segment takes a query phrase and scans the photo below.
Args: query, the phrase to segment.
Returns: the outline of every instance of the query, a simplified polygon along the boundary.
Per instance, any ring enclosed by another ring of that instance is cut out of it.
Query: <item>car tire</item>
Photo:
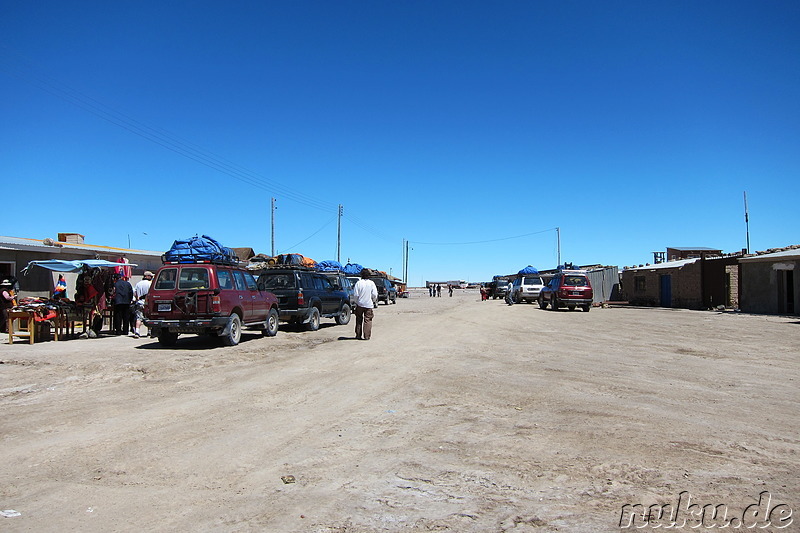
[[[585,305],[587,306],[583,306],[583,310],[586,312],[589,312],[591,309],[591,305]]]
[[[312,307],[311,310],[308,321],[306,324],[306,329],[309,331],[317,331],[320,326],[320,313],[317,307]]]
[[[235,313],[230,316],[230,325],[228,333],[220,338],[225,346],[235,346],[240,342],[242,330],[241,321],[240,317]]]
[[[569,311],[573,311],[575,310],[575,306],[573,305],[569,305],[567,306]]]
[[[174,333],[167,331],[161,331],[157,336],[159,342],[162,346],[171,347],[175,346],[177,342],[178,337],[179,333]]]
[[[539,297],[538,302],[540,309],[547,309],[547,304],[542,297]]]
[[[339,313],[336,317],[336,323],[339,325],[347,325],[350,320],[352,312],[349,304],[346,303],[342,305]]]
[[[278,331],[279,325],[279,313],[275,308],[271,308],[266,319],[264,328],[262,330],[262,335],[268,337],[272,337],[276,336]]]

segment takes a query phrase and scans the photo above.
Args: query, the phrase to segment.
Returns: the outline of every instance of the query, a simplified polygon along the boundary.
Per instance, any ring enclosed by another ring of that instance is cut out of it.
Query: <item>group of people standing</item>
[[[118,335],[124,335],[131,331],[136,339],[140,337],[139,331],[143,323],[144,317],[144,307],[147,295],[150,289],[153,276],[152,272],[146,270],[142,280],[137,283],[135,287],[130,284],[127,277],[123,274],[118,274],[114,285],[112,298],[114,307],[113,318],[113,334]]]
[[[437,284],[435,285],[432,284],[428,286],[429,290],[429,296],[432,297],[441,297],[441,284]],[[452,297],[452,292],[451,295]]]

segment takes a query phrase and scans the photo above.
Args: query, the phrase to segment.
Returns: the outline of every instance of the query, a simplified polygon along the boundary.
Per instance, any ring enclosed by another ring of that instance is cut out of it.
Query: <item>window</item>
[[[563,285],[568,286],[588,286],[588,279],[583,276],[568,275],[564,277]]]
[[[179,290],[205,289],[209,288],[208,277],[208,270],[205,268],[182,268],[180,274],[178,285]]]
[[[224,290],[228,290],[233,288],[233,280],[230,271],[226,270],[219,269],[217,272],[217,277],[219,288]]]
[[[248,272],[245,272],[244,275],[248,290],[254,291],[258,290],[257,282],[252,274]]]
[[[177,269],[175,268],[163,269],[159,274],[154,286],[156,290],[174,290],[177,273]]]
[[[234,278],[236,282],[237,290],[243,291],[248,289],[245,281],[243,271],[234,270],[233,272]]]
[[[634,290],[637,291],[645,291],[646,289],[646,280],[645,276],[635,276],[634,279]]]
[[[258,283],[262,290],[284,289],[293,288],[295,287],[295,279],[294,274],[266,274],[260,276]]]

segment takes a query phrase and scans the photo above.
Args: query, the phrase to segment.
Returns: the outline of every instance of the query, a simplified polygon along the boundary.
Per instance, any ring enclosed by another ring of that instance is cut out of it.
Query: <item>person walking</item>
[[[507,287],[505,299],[505,302],[510,306],[514,304],[513,295],[513,286],[510,282],[509,284],[508,282]]]
[[[448,284],[448,287],[449,297],[452,297],[453,295],[453,286],[450,284]]]
[[[134,338],[140,338],[140,329],[143,323],[146,298],[151,286],[153,275],[152,271],[144,271],[143,279],[136,284],[134,288],[134,293],[135,315],[134,319],[135,323],[134,328]]]
[[[114,334],[121,335],[127,334],[130,329],[130,308],[133,297],[133,289],[131,285],[123,275],[120,275],[114,285],[114,294],[113,298],[114,308],[114,315],[113,319],[114,325]]]
[[[441,297],[441,284],[437,284],[436,288],[437,296],[437,297]]]
[[[435,288],[433,284],[429,284],[428,286],[429,290],[429,297],[433,297]]]
[[[376,285],[369,277],[369,272],[366,268],[361,271],[361,279],[357,281],[354,287],[354,295],[356,300],[355,319],[355,331],[356,339],[361,340],[369,340],[371,337],[372,327],[372,323],[374,316],[374,310],[377,306],[378,298],[378,294]]]

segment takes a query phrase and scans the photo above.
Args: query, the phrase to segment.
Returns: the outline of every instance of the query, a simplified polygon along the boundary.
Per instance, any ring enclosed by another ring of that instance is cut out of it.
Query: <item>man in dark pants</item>
[[[361,273],[361,279],[354,285],[354,293],[356,300],[355,319],[356,317],[355,329],[356,339],[363,340],[371,339],[372,321],[374,314],[374,309],[377,305],[378,294],[376,285],[369,277],[369,271],[365,268]]]
[[[133,289],[131,285],[124,276],[120,275],[114,286],[114,295],[113,299],[114,307],[114,333],[117,335],[127,334],[130,329],[130,307],[133,297]]]

